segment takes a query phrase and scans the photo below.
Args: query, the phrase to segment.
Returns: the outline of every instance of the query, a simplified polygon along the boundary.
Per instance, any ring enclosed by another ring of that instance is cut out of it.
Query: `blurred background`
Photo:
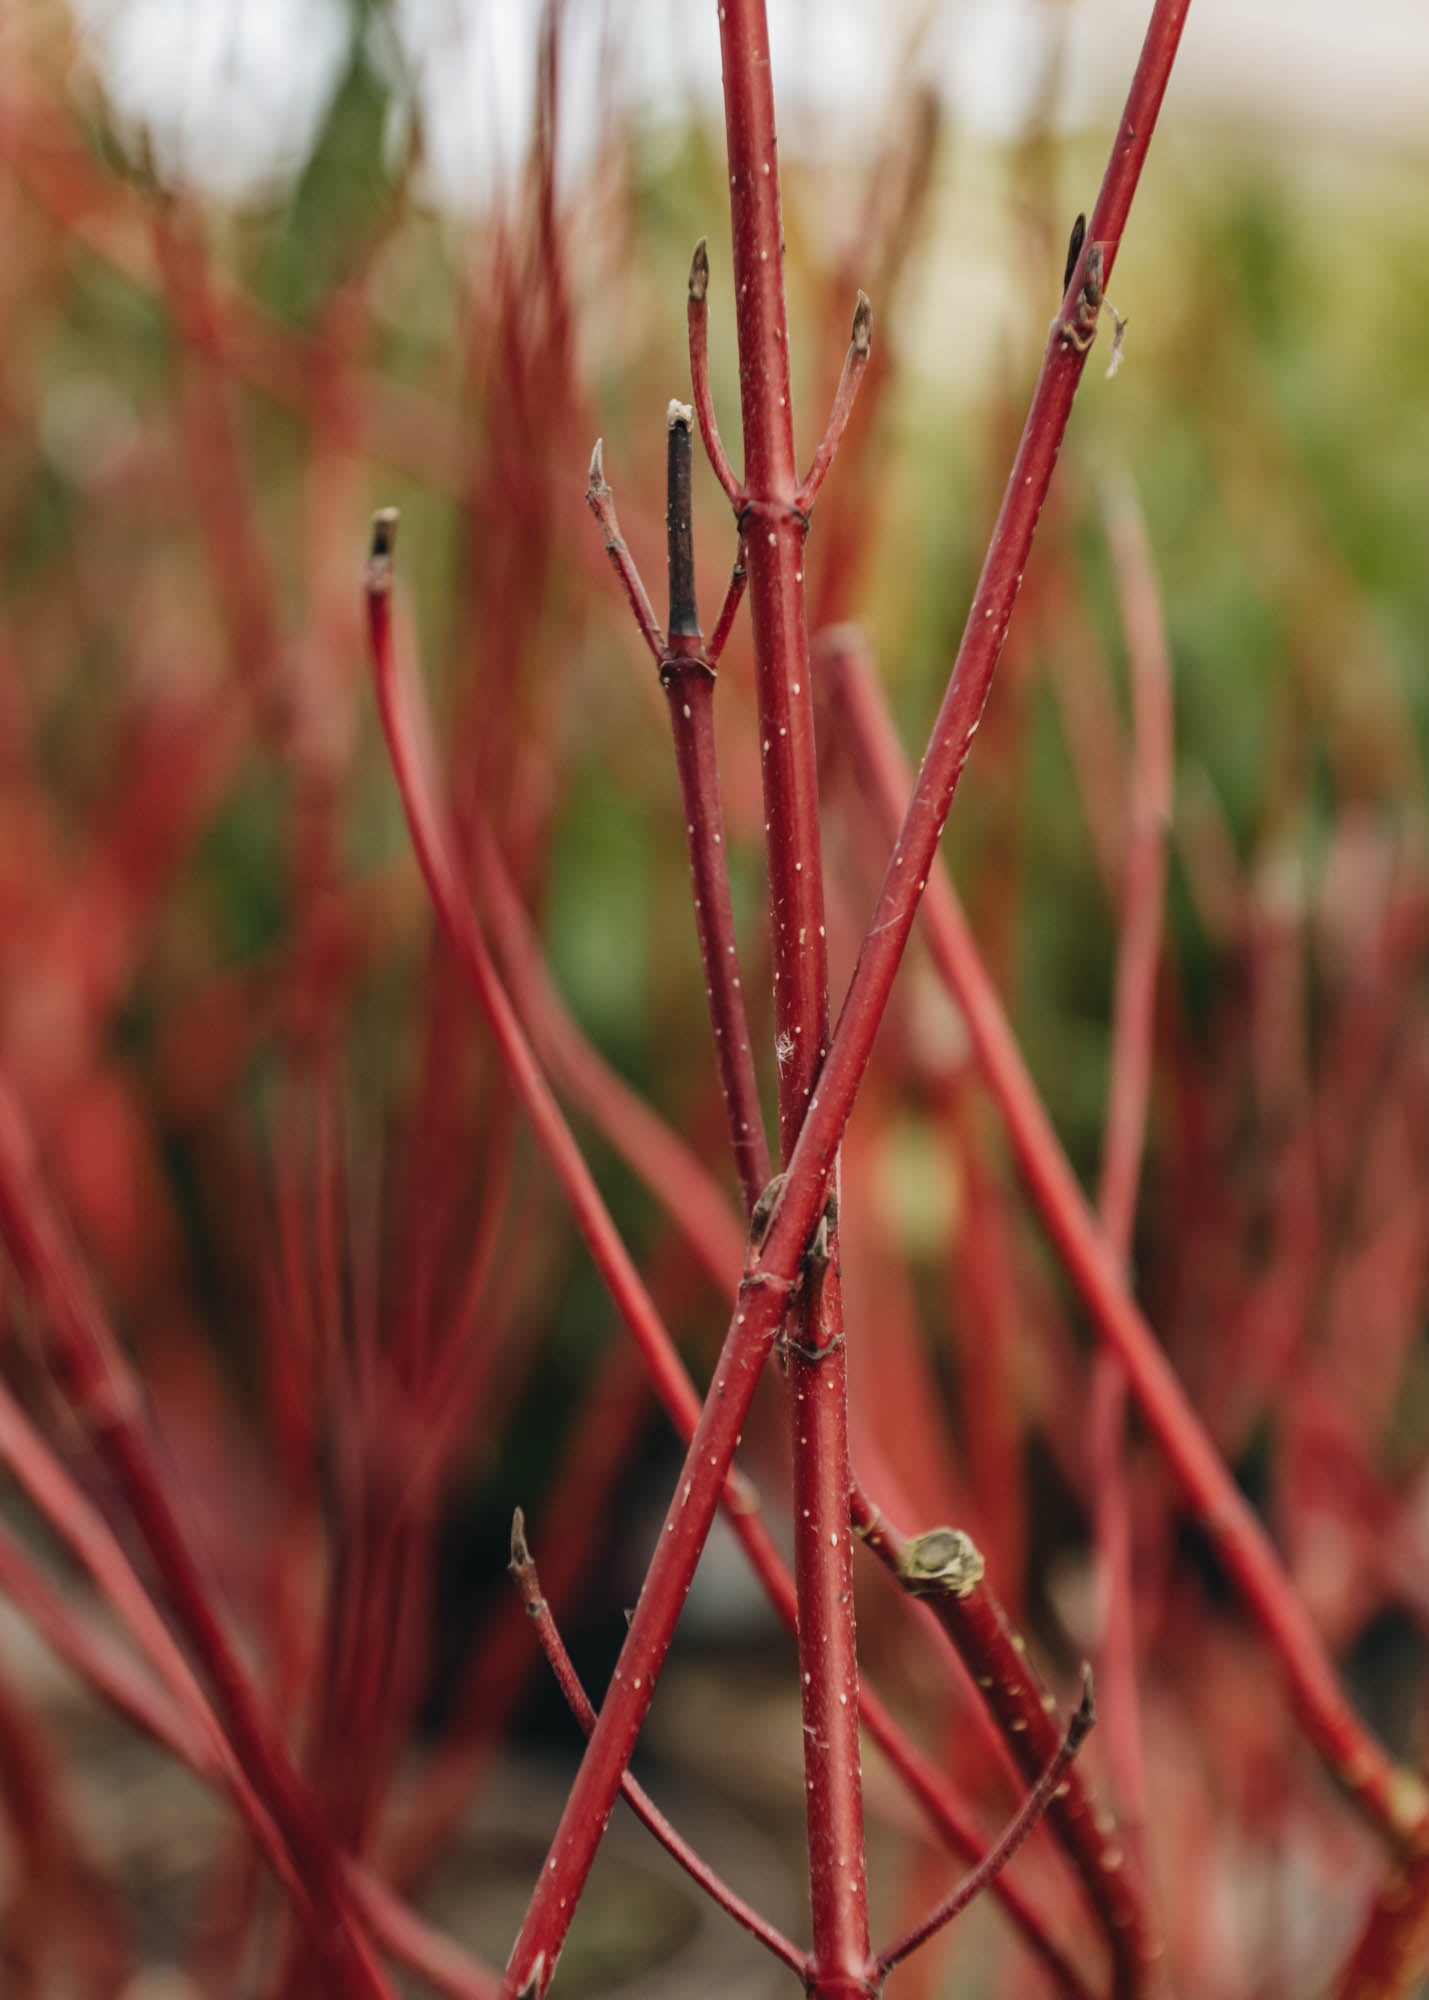
[[[503,1575],[511,1506],[526,1507],[551,1602],[593,1693],[613,1661],[679,1457],[433,929],[375,723],[360,586],[370,509],[402,506],[399,579],[478,905],[526,1022],[691,1369],[703,1381],[725,1318],[707,1267],[619,1143],[629,1085],[719,1177],[737,1246],[663,703],[582,501],[594,437],[656,605],[663,598],[664,406],[688,390],[683,301],[692,243],[710,238],[713,392],[740,462],[716,9],[643,0],[10,0],[0,23],[0,1056],[149,1396],[176,1487],[259,1675],[347,1836],[459,1939],[500,1964],[574,1765],[577,1741]],[[1095,353],[945,851],[1061,1141],[1091,1190],[1101,1158],[1122,869],[1134,815],[1129,595],[1163,627],[1174,702],[1174,801],[1135,1286],[1180,1375],[1275,1537],[1362,1710],[1400,1756],[1422,1760],[1429,1611],[1429,879],[1423,765],[1429,721],[1429,18],[1415,0],[1197,0],[1111,290],[1128,331],[1114,380]],[[1071,221],[1091,204],[1146,19],[1139,0],[771,0],[798,437],[813,452],[861,285],[875,303],[875,361],[808,545],[814,621],[861,626],[915,760],[945,680],[1057,297]],[[1085,1437],[1091,1337],[1025,1198],[954,1007],[915,948],[848,1139],[843,1216],[858,1445],[895,1468],[912,1526],[969,1525],[1060,1699],[1100,1640]],[[1348,1947],[1383,1864],[1298,1739],[1271,1665],[1146,1440],[1130,1432],[1150,1871],[1173,1990],[1210,1999],[1317,1994]],[[92,1699],[0,1602],[0,1988],[153,2000],[261,1989],[282,1932],[229,1813]],[[697,1846],[797,1936],[805,1922],[793,1649],[719,1530],[647,1730],[646,1775]],[[559,1993],[775,1993],[789,1982],[618,1821],[562,1965]],[[860,1652],[991,1832],[1010,1800],[944,1673],[875,1571],[860,1577]],[[742,619],[719,677],[718,718],[737,914],[765,1087],[773,1080],[749,628]],[[2,1392],[143,1564],[47,1374],[41,1327],[6,1274]],[[894,1982],[908,1999],[1052,1990],[987,1899]],[[835,994],[849,973],[884,851],[830,730],[825,822]],[[901,1928],[956,1872],[872,1753],[868,1757],[876,1928]],[[107,1631],[111,1614],[31,1498],[0,1482],[4,1536]],[[1045,1834],[1015,1864],[1079,1964],[1098,1965],[1096,1936]],[[781,1539],[789,1473],[777,1381],[749,1426],[747,1464]],[[734,552],[727,506],[696,469],[697,559],[708,629]]]

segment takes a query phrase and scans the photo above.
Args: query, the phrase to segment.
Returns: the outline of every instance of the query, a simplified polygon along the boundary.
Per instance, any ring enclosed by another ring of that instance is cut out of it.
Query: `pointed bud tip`
[[[600,491],[605,486],[603,466],[603,438],[597,438],[591,456],[588,475],[588,490],[595,492]]]
[[[707,295],[710,272],[707,239],[702,237],[695,246],[689,271],[688,288],[689,300],[694,303],[703,303]]]
[[[1084,1663],[1082,1677],[1082,1693],[1080,1703],[1073,1719],[1071,1731],[1075,1744],[1079,1744],[1091,1730],[1096,1720],[1095,1688],[1093,1671],[1090,1663]]]
[[[1071,282],[1086,234],[1086,213],[1078,213],[1070,235],[1067,255],[1064,268],[1063,290],[1064,294]]]
[[[861,355],[866,355],[870,352],[873,318],[873,308],[867,295],[860,289],[853,318],[851,340],[854,350]]]
[[[524,1510],[518,1506],[513,1513],[510,1541],[510,1569],[517,1572],[530,1564],[530,1551],[526,1540]]]

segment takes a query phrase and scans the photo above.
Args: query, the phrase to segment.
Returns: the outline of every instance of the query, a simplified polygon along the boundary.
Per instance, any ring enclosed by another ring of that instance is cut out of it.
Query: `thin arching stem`
[[[853,411],[854,403],[866,369],[871,351],[872,307],[866,295],[860,290],[854,316],[849,345],[823,436],[809,470],[798,492],[797,503],[803,512],[809,513],[834,460]]]
[[[702,237],[693,252],[688,284],[687,320],[692,397],[702,439],[712,468],[723,490],[738,513],[746,496],[731,467],[720,436],[715,416],[709,378],[707,300],[710,271],[707,243]]]
[[[806,1955],[746,1902],[692,1849],[628,1771],[622,1778],[621,1794],[654,1837],[712,1900],[801,1978],[806,1972]],[[573,1666],[540,1585],[539,1575],[526,1538],[522,1511],[518,1508],[513,1518],[510,1569],[541,1647],[563,1696],[581,1730],[589,1737],[596,1720],[595,1710]]]
[[[876,1957],[872,1984],[879,1986],[894,1966],[909,1956],[966,1909],[993,1882],[1042,1819],[1062,1783],[1064,1774],[1077,1756],[1095,1721],[1092,1676],[1085,1670],[1082,1700],[1073,1714],[1053,1756],[994,1846],[977,1866],[916,1925]]]
[[[1121,887],[1121,917],[1114,989],[1111,1072],[1097,1209],[1108,1242],[1130,1284],[1132,1238],[1147,1119],[1154,1037],[1156,984],[1163,926],[1167,837],[1172,807],[1173,757],[1170,665],[1157,585],[1143,520],[1132,491],[1125,488],[1108,500],[1109,528],[1130,665],[1133,715],[1130,806]],[[1094,1522],[1103,1611],[1102,1666],[1107,1738],[1117,1797],[1129,1842],[1144,1872],[1145,1768],[1137,1680],[1130,1505],[1125,1457],[1126,1369],[1105,1345],[1094,1356],[1090,1431]]]
[[[723,654],[747,586],[748,574],[742,536],[724,598],[706,649],[706,658],[711,667],[716,667]]]
[[[657,663],[665,656],[664,637],[637,567],[619,528],[612,492],[604,477],[603,440],[598,439],[591,457],[586,496],[587,502],[601,528],[605,547],[613,569],[629,603],[641,636]]]

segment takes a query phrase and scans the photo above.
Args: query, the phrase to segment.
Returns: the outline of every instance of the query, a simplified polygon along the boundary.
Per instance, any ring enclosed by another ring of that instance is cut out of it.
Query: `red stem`
[[[928,884],[925,932],[938,970],[960,1005],[983,1077],[997,1103],[1033,1201],[1099,1334],[1117,1353],[1143,1416],[1285,1674],[1303,1728],[1325,1762],[1368,1818],[1392,1839],[1411,1843],[1429,1837],[1429,1802],[1419,1781],[1391,1761],[1354,1715],[1303,1605],[1289,1583],[1259,1520],[1231,1478],[1133,1299],[1044,1109],[946,872],[938,871]],[[867,670],[840,644],[820,664],[834,676],[846,710],[845,741],[866,794],[885,827],[895,825],[910,779],[886,708]]]
[[[769,1180],[771,1168],[740,977],[720,803],[714,723],[714,678],[701,661],[671,659],[660,674],[668,705],[685,822],[696,923],[711,1026],[738,1179],[746,1213],[751,1212]]]
[[[89,1572],[100,1593],[158,1673],[164,1692],[154,1687],[142,1670],[100,1638],[19,1545],[0,1533],[0,1588],[22,1611],[60,1659],[130,1721],[209,1784],[226,1786],[256,1843],[294,1896],[299,1895],[281,1839],[229,1744],[190,1667],[109,1526],[71,1480],[8,1395],[0,1391],[0,1453],[49,1525],[67,1542]],[[497,1985],[491,1975],[428,1926],[359,1865],[345,1861],[347,1889],[380,1943],[457,2000],[493,2000]]]
[[[850,341],[822,439],[798,495],[798,505],[805,514],[809,513],[831,467],[849,422],[871,351],[872,308],[867,296],[860,290],[854,316]]]
[[[747,585],[748,573],[743,538],[741,537],[730,579],[715,626],[705,650],[705,657],[710,667],[716,667],[723,653]]]
[[[1109,527],[1131,669],[1133,722],[1129,838],[1124,861],[1121,926],[1115,980],[1111,1069],[1098,1208],[1107,1243],[1129,1281],[1133,1229],[1145,1136],[1154,1035],[1156,983],[1162,936],[1166,871],[1166,837],[1172,809],[1173,755],[1170,665],[1150,549],[1134,495],[1129,491],[1112,504]],[[1126,1376],[1118,1356],[1102,1345],[1093,1359],[1090,1448],[1095,1536],[1103,1606],[1102,1671],[1107,1736],[1115,1791],[1127,1838],[1145,1880],[1146,1773],[1138,1691],[1130,1503],[1125,1456]]]
[[[709,380],[707,320],[707,295],[710,271],[706,239],[700,238],[693,253],[688,285],[687,318],[690,369],[694,406],[701,434],[711,465],[722,488],[737,511],[742,507],[745,496],[728,460],[717,426]]]
[[[604,477],[603,462],[603,440],[597,440],[591,457],[586,494],[587,503],[601,528],[605,547],[613,569],[629,603],[639,631],[657,664],[662,663],[666,651],[664,637],[637,567],[620,530],[614,507],[613,494]]]
[[[775,113],[765,0],[726,0],[720,10],[746,494],[739,512],[746,543],[765,812],[782,1159],[788,1164],[823,1064],[830,1022],[818,787],[804,586],[808,499],[799,486],[795,461]],[[816,2000],[852,2000],[865,1992],[869,1951],[849,1495],[847,1366],[836,1241],[825,1240],[788,1317],[785,1331],[792,1391],[796,1585],[813,1947],[808,1985]],[[861,298],[850,359],[829,431],[809,481],[814,489],[827,469],[867,358],[870,312]]]
[[[731,1889],[682,1837],[639,1784],[626,1772],[622,1778],[620,1791],[641,1821],[672,1857],[722,1909],[802,1978],[806,1971],[806,1955]],[[570,1659],[542,1590],[538,1573],[525,1536],[523,1514],[518,1507],[513,1520],[510,1569],[540,1645],[573,1716],[587,1738],[595,1726],[596,1713]]]
[[[721,611],[713,655],[703,647],[695,604],[690,502],[690,411],[674,402],[669,413],[670,494],[667,515],[671,584],[670,637],[662,637],[642,583],[620,535],[611,489],[605,484],[599,447],[593,460],[587,496],[643,636],[657,660],[670,715],[690,863],[696,925],[716,1056],[735,1162],[746,1211],[751,1212],[770,1177],[770,1165],[742,991],[726,857],[713,718],[714,666],[742,597],[747,574],[741,549]]]
[[[22,1281],[45,1311],[52,1361],[73,1407],[93,1432],[96,1450],[127,1502],[166,1590],[174,1616],[202,1665],[235,1757],[270,1815],[288,1863],[284,1877],[310,1918],[315,1946],[337,1991],[390,2000],[390,1992],[356,1918],[332,1848],[315,1818],[285,1749],[264,1720],[254,1690],[219,1620],[176,1513],[163,1489],[142,1423],[140,1394],[88,1279],[41,1186],[31,1140],[7,1081],[0,1078],[0,1231]]]

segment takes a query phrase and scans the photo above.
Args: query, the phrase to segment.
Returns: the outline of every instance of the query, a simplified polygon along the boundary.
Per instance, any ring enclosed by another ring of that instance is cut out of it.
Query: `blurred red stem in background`
[[[1305,1733],[1349,1795],[1390,1840],[1414,1845],[1429,1836],[1429,1807],[1418,1781],[1392,1763],[1354,1715],[1305,1609],[1291,1588],[1260,1522],[1227,1471],[1132,1298],[1046,1114],[946,873],[938,870],[929,882],[925,903],[927,940],[936,965],[962,1010],[981,1071],[999,1108],[1032,1198],[1102,1339],[1117,1352],[1143,1416],[1284,1672]],[[884,828],[896,825],[909,782],[907,768],[875,679],[845,634],[833,634],[822,658],[844,712],[844,737],[860,785]]]
[[[1173,753],[1170,665],[1150,549],[1134,493],[1126,489],[1109,500],[1109,532],[1118,580],[1130,668],[1133,714],[1128,837],[1123,863],[1121,919],[1114,991],[1111,1070],[1097,1211],[1108,1246],[1131,1287],[1131,1251],[1150,1090],[1155,1021],[1155,991],[1163,925],[1167,835],[1172,809]],[[1147,1881],[1145,1852],[1146,1782],[1139,1704],[1130,1500],[1125,1462],[1126,1376],[1119,1358],[1103,1343],[1094,1358],[1091,1409],[1092,1490],[1103,1625],[1101,1669],[1104,1721],[1123,1829],[1143,1882]]]

